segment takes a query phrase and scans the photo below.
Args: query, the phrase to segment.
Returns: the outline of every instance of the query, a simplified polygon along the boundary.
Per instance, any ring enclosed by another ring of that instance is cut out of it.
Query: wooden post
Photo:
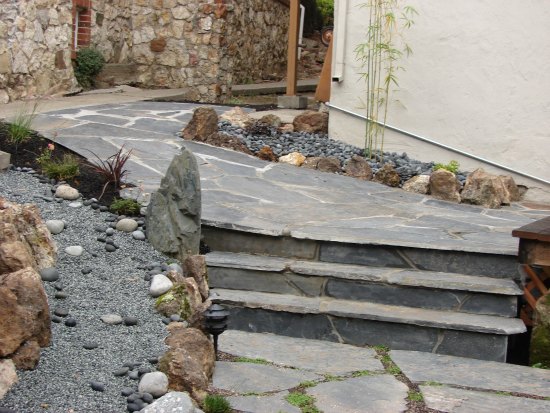
[[[287,81],[286,96],[295,96],[297,91],[297,70],[298,48],[300,13],[299,0],[290,0],[290,18],[289,29],[288,48],[287,71]]]

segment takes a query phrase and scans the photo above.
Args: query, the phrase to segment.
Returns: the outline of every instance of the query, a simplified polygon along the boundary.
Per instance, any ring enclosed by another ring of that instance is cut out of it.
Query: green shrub
[[[448,164],[436,163],[433,168],[433,172],[440,169],[444,169],[455,174],[458,172],[459,166],[459,162],[455,160],[451,160]]]
[[[74,68],[75,76],[78,82],[83,88],[88,89],[92,87],[93,83],[93,77],[97,75],[102,69],[105,63],[104,59],[100,52],[92,48],[85,48],[78,51],[75,61],[75,66]]]
[[[44,158],[42,159],[38,159],[43,173],[50,178],[58,180],[71,180],[79,175],[79,166],[78,159],[74,155],[66,154],[61,160],[57,160]]]
[[[317,0],[317,6],[321,14],[323,20],[323,24],[326,25],[332,25],[333,23],[334,11],[334,0]]]
[[[205,413],[230,413],[231,409],[230,403],[222,396],[218,395],[207,395],[203,402],[203,409]]]
[[[123,215],[135,215],[139,214],[141,206],[136,200],[132,199],[119,199],[115,198],[110,206],[110,211]]]

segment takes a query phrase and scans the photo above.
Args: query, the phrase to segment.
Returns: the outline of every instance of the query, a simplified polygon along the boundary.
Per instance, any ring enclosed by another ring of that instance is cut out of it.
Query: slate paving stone
[[[522,393],[546,397],[550,397],[550,370],[539,369],[523,366],[487,361],[428,353],[400,350],[393,350],[390,354],[392,359],[409,379],[418,383],[427,381],[489,390]]]
[[[384,374],[384,375],[363,376],[342,381],[335,381],[322,383],[314,387],[306,389],[306,393],[313,396],[316,400],[315,405],[319,410],[325,413],[393,413],[404,412],[407,408],[408,387],[392,376]]]
[[[249,413],[300,413],[301,409],[288,403],[284,398],[288,393],[284,392],[285,393],[265,396],[231,396],[226,398],[229,402],[232,408],[241,411]]]
[[[323,341],[293,338],[271,334],[250,333],[236,330],[229,330],[224,333],[219,342],[220,350],[228,353],[251,358],[260,358],[276,364],[289,366],[322,374],[341,375],[347,375],[359,370],[379,371],[384,369],[381,362],[375,358],[376,353],[373,349],[356,347],[354,346]]]
[[[428,408],[451,413],[498,413],[507,412],[540,413],[546,411],[550,411],[550,400],[541,400],[484,392],[468,390],[443,386],[419,386],[425,401]]]
[[[307,381],[314,381],[323,378],[315,373],[277,367],[270,365],[247,363],[228,362],[218,361],[216,365],[213,377],[213,385],[215,388],[233,391],[241,394],[252,393],[261,393],[289,389],[295,387],[302,382]]]

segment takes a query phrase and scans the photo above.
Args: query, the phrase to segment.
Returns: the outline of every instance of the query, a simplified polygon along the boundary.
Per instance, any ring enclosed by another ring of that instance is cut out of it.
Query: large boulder
[[[439,169],[432,173],[429,180],[429,193],[435,198],[447,201],[460,203],[461,199],[460,193],[459,193],[461,185],[454,173],[451,172],[444,169]]]
[[[499,177],[503,184],[506,191],[505,196],[502,203],[507,205],[512,202],[516,202],[520,201],[521,197],[519,188],[512,177],[507,175],[500,175]]]
[[[169,335],[164,342],[170,347],[159,362],[158,368],[168,376],[170,389],[178,391],[188,391],[194,399],[198,401],[202,401],[207,393],[206,391],[209,385],[214,370],[215,358],[215,354],[213,344],[206,335],[197,329],[184,327],[183,323],[171,323],[168,327]]]
[[[346,175],[363,180],[372,180],[373,175],[372,170],[368,162],[365,158],[358,155],[353,155],[353,157],[346,162],[344,168]]]
[[[328,133],[328,121],[329,117],[328,113],[322,112],[310,111],[308,110],[299,115],[295,117],[294,122],[293,120],[294,131],[298,132],[317,133]]]
[[[540,363],[542,366],[550,367],[550,295],[546,295],[538,299],[535,308],[535,325],[532,332],[530,350],[530,359],[529,361],[531,365]]]
[[[219,119],[227,121],[233,125],[242,128],[247,128],[253,123],[253,119],[240,107],[236,107],[227,111],[220,115]]]
[[[51,336],[49,306],[40,275],[30,266],[15,272],[0,274],[0,332],[0,358],[11,357],[18,368],[34,368],[40,356],[40,348],[50,344]]]
[[[328,157],[310,157],[306,158],[302,166],[307,169],[313,169],[318,170],[322,172],[334,173],[338,173],[342,171],[340,160],[336,157],[330,156]]]
[[[191,120],[183,130],[182,133],[182,137],[187,140],[206,141],[209,137],[218,132],[218,117],[216,111],[211,107],[199,107],[193,112],[193,116]]]
[[[161,181],[160,188],[152,197],[147,210],[147,231],[149,242],[158,250],[183,262],[187,256],[198,254],[200,242],[201,216],[201,193],[199,172],[197,162],[193,154],[183,147],[181,153],[174,157],[164,177]]]
[[[404,183],[402,189],[408,192],[416,193],[421,194],[428,194],[430,187],[430,175],[418,175],[411,178]]]
[[[194,406],[193,402],[188,393],[182,392],[170,392],[156,400],[151,404],[141,410],[141,413],[175,412],[186,413],[203,413],[202,410]]]
[[[374,178],[375,181],[386,185],[392,187],[398,187],[400,183],[400,177],[398,173],[397,173],[392,165],[386,162],[383,167],[379,169]]]
[[[462,202],[482,206],[486,208],[499,208],[505,202],[509,203],[510,199],[509,192],[505,187],[500,177],[486,172],[482,168],[478,168],[468,176],[461,194]]]
[[[26,204],[22,205],[12,203],[0,197],[0,273],[13,272],[28,267],[38,270],[55,266],[57,248],[51,234],[42,220],[37,205]]]

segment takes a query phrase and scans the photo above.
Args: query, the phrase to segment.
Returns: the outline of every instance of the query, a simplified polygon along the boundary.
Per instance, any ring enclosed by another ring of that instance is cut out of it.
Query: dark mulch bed
[[[66,182],[70,185],[78,189],[84,198],[98,198],[100,204],[109,206],[114,198],[119,196],[119,191],[111,184],[108,185],[101,199],[99,198],[105,184],[102,176],[96,172],[85,158],[70,150],[54,142],[55,148],[52,154],[52,159],[62,159],[65,154],[72,154],[78,159],[79,165],[79,175],[73,180]],[[38,156],[46,149],[48,144],[53,142],[34,132],[31,133],[30,138],[16,146],[10,140],[7,131],[5,123],[0,122],[0,150],[11,154],[11,163],[16,167],[27,167],[35,170],[41,172],[40,166],[37,161]]]

